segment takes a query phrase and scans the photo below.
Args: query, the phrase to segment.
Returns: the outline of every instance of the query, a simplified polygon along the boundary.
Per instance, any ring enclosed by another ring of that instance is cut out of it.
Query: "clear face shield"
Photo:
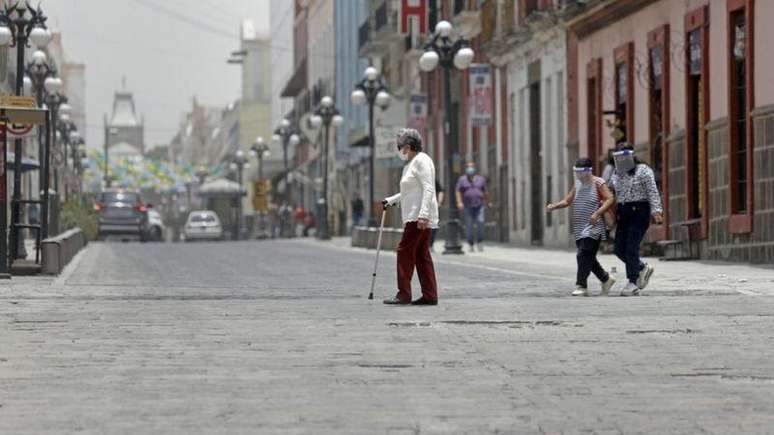
[[[591,180],[592,172],[592,167],[573,167],[574,175],[575,173],[575,178],[579,181],[583,183],[587,183]]]
[[[634,150],[621,150],[613,153],[613,157],[616,170],[619,174],[622,174],[630,171],[635,168],[634,154]]]

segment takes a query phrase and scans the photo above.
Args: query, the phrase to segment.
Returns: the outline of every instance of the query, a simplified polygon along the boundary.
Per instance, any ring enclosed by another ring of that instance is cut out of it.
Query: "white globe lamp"
[[[434,51],[425,51],[420,58],[419,62],[419,66],[422,71],[427,72],[433,71],[437,66],[439,62],[439,55]]]

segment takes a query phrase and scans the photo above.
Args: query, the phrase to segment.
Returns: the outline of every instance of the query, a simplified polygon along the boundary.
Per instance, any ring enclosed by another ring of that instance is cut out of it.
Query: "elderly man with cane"
[[[416,129],[401,129],[397,136],[397,148],[400,159],[406,162],[400,182],[400,193],[382,200],[385,206],[391,206],[400,203],[404,232],[397,251],[397,270],[398,292],[395,297],[383,300],[385,304],[396,305],[437,305],[438,300],[436,279],[429,245],[432,229],[437,228],[439,219],[438,206],[435,189],[435,168],[432,159],[422,151],[422,138]],[[415,267],[417,271],[422,289],[422,297],[412,302],[411,283]]]

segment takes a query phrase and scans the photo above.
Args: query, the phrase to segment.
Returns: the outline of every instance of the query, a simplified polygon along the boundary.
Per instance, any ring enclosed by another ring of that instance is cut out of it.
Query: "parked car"
[[[93,208],[97,211],[98,231],[98,239],[103,240],[109,236],[127,236],[136,237],[142,241],[146,241],[148,222],[148,207],[143,202],[140,194],[135,191],[120,189],[108,189],[99,194]]]
[[[156,242],[164,241],[164,236],[166,231],[161,214],[157,210],[150,208],[148,211],[147,240],[152,241],[158,241]]]
[[[204,240],[219,240],[223,238],[223,230],[221,222],[218,216],[214,211],[208,210],[203,210],[199,211],[192,211],[189,215],[184,228],[183,236],[185,241]]]

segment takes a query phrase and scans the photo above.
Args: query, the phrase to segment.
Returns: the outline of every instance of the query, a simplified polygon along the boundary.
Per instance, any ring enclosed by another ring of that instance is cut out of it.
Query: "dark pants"
[[[626,273],[628,281],[636,284],[638,276],[644,265],[640,258],[639,253],[640,245],[650,225],[650,216],[651,210],[648,202],[632,202],[617,205],[617,223],[615,239],[615,254],[626,266]]]
[[[405,300],[411,300],[412,296],[411,283],[415,267],[416,268],[422,289],[423,298],[433,301],[437,301],[437,286],[433,263],[429,248],[430,229],[418,230],[416,222],[410,222],[405,225],[403,234],[397,250],[397,257],[398,299]]]
[[[600,240],[592,238],[584,238],[576,240],[577,252],[577,272],[576,285],[587,288],[587,281],[591,272],[602,282],[606,282],[609,278],[609,275],[601,266],[597,259],[597,254],[600,244]]]
[[[438,229],[436,228],[432,229],[431,230],[431,234],[429,244],[431,249],[433,247],[435,241]]]

